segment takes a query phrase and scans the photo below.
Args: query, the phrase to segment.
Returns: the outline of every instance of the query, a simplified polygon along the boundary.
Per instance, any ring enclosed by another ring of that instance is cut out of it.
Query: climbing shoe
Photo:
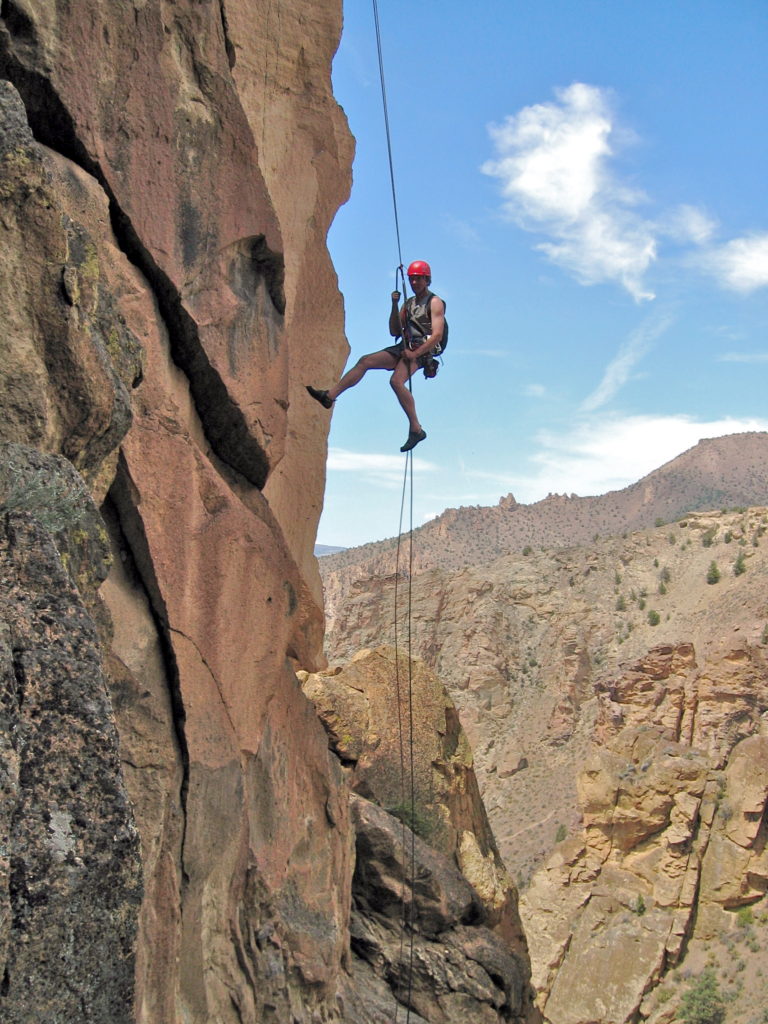
[[[331,408],[334,402],[334,400],[329,397],[327,390],[323,390],[317,389],[311,386],[305,386],[311,397],[312,397],[327,409]]]
[[[427,437],[426,433],[423,429],[419,431],[410,431],[406,442],[400,449],[401,452],[408,452]]]

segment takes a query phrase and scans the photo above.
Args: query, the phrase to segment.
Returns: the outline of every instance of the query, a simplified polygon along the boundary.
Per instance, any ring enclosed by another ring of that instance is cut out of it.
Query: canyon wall
[[[675,1019],[687,979],[713,960],[727,972],[720,979],[734,1024],[756,1021],[766,944],[759,922],[768,919],[766,859],[768,788],[765,778],[766,719],[768,715],[768,509],[756,508],[688,514],[673,523],[565,549],[535,550],[452,571],[434,568],[414,575],[410,598],[412,647],[446,684],[474,751],[479,786],[501,854],[522,891],[521,908],[540,1006],[550,1024],[633,1024],[647,1018],[655,1023]],[[388,574],[359,581],[339,604],[327,640],[331,663],[378,639],[394,640],[394,577]],[[755,918],[754,936],[742,922]]]

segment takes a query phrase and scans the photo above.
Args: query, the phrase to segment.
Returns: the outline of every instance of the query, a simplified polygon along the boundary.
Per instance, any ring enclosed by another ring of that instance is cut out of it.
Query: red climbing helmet
[[[416,275],[422,275],[430,279],[431,279],[431,269],[428,263],[422,260],[417,260],[410,263],[407,270],[408,277]]]

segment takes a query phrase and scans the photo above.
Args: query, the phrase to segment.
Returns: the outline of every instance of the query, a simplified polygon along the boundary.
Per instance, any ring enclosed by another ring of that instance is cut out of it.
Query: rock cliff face
[[[352,802],[357,855],[352,894],[351,944],[355,990],[349,994],[348,1018],[385,1022],[392,1019],[392,997],[383,983],[388,982],[400,1002],[410,1006],[425,1020],[440,1022],[537,1020],[529,983],[528,952],[518,913],[517,893],[502,863],[480,797],[468,743],[444,687],[424,665],[389,647],[361,651],[346,667],[315,674],[301,673],[304,689],[316,705],[357,798]]]
[[[765,719],[768,714],[768,610],[766,606],[768,510],[756,508],[695,514],[665,526],[570,549],[533,552],[454,572],[432,570],[413,577],[413,648],[444,680],[472,744],[480,788],[501,853],[523,888],[521,907],[540,1004],[550,1024],[631,1024],[672,1020],[685,985],[676,980],[704,968],[707,961],[742,964],[743,979],[723,976],[734,1024],[750,1022],[759,1005],[749,1003],[750,980],[761,987],[757,964],[766,947],[742,925],[751,914],[757,923],[767,913],[765,863],[767,789],[764,784]],[[393,581],[388,576],[361,583],[338,610],[328,647],[332,660],[391,633]],[[745,947],[735,957],[734,941]]]
[[[248,3],[233,0],[49,3],[42,0],[3,0],[0,13],[0,667],[0,1017],[11,1024],[35,1021],[163,1024],[390,1020],[397,997],[425,1020],[457,1023],[471,1004],[485,1022],[532,1020],[527,965],[513,890],[501,878],[483,815],[453,835],[485,888],[482,899],[446,854],[421,846],[411,933],[430,965],[420,975],[393,952],[403,933],[385,883],[407,878],[404,835],[385,811],[362,801],[350,806],[347,773],[296,673],[323,665],[321,586],[312,551],[322,498],[326,441],[317,410],[304,393],[301,369],[311,363],[322,377],[339,372],[345,356],[341,301],[325,245],[327,227],[349,188],[352,141],[330,90],[330,62],[341,32],[339,1]],[[362,946],[391,958],[385,972],[350,951],[350,926]],[[432,948],[444,934],[446,962]]]
[[[655,1021],[671,1019],[679,1000],[662,1001],[653,989],[681,963],[684,953],[736,931],[737,910],[761,902],[768,888],[765,813],[768,802],[768,737],[762,717],[768,708],[768,676],[764,649],[748,642],[713,653],[701,668],[690,645],[657,647],[598,694],[597,743],[577,780],[583,827],[579,835],[561,844],[534,878],[523,904],[545,1019],[560,1024],[584,1024],[598,1017],[607,1024],[649,1018]],[[741,1020],[748,1006],[737,997],[733,998]]]
[[[2,1019],[189,1021],[334,1017],[345,956],[353,858],[346,797],[322,727],[296,681],[292,665],[314,666],[320,656],[322,613],[311,547],[322,495],[324,446],[297,394],[296,363],[344,360],[341,304],[324,235],[349,186],[351,139],[330,90],[330,63],[340,32],[340,4],[255,6],[221,2],[63,5],[7,0],[0,21],[2,136],[2,439],[24,447],[6,460],[7,588],[3,594],[10,676],[24,729],[7,718],[12,801],[3,933]],[[34,449],[69,459],[103,509],[109,533],[91,518],[84,527],[67,507],[37,543],[40,510],[59,501],[61,463],[49,462],[19,478],[18,463]],[[28,683],[25,658],[36,659],[35,630],[55,635],[88,610],[101,627],[101,650],[92,634],[64,634],[75,652]],[[114,566],[97,599],[101,577],[56,554],[67,531],[72,544],[100,544],[102,566],[109,548]],[[59,961],[51,929],[63,929],[52,898],[42,914],[39,889],[60,876],[54,888],[70,916]],[[63,676],[81,662],[93,665],[75,708],[70,707]],[[79,936],[105,927],[101,968],[93,973]],[[49,962],[45,1005],[24,957]],[[90,792],[101,778],[116,794],[93,811]],[[71,726],[81,706],[91,731],[79,739]],[[99,858],[105,862],[98,892],[88,890]],[[59,595],[66,572],[80,590]],[[125,858],[95,831],[123,842]],[[38,543],[39,566],[23,552]]]

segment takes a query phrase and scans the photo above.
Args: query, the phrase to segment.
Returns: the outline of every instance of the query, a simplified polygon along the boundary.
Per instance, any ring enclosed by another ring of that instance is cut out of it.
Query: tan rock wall
[[[543,1015],[551,1024],[584,1024],[593,1019],[620,1024],[636,1020],[646,996],[680,961],[688,945],[729,934],[736,922],[732,911],[762,899],[768,888],[764,852],[768,791],[763,716],[768,708],[768,673],[762,648],[737,647],[708,662],[705,672],[698,669],[691,645],[660,647],[626,669],[610,689],[611,702],[603,700],[598,721],[600,738],[577,782],[583,825],[581,842],[563,843],[536,875],[521,904]],[[670,707],[685,707],[696,724],[693,743],[686,735],[684,715],[669,715]],[[625,725],[609,705],[623,708],[634,725]],[[732,695],[715,712],[712,693]]]
[[[345,786],[313,707],[301,691],[293,669],[321,664],[322,608],[312,546],[322,498],[325,440],[301,385],[307,364],[340,366],[345,356],[341,300],[324,242],[328,225],[349,189],[352,142],[330,88],[330,63],[342,25],[340,3],[84,3],[58,6],[35,0],[8,0],[0,18],[0,76],[10,105],[2,149],[3,313],[3,437],[67,455],[87,478],[108,522],[115,569],[101,591],[115,626],[108,666],[125,779],[141,841],[145,896],[138,918],[134,1012],[140,1022],[338,1019],[337,995],[347,955],[352,851]],[[112,629],[99,612],[103,639]]]

